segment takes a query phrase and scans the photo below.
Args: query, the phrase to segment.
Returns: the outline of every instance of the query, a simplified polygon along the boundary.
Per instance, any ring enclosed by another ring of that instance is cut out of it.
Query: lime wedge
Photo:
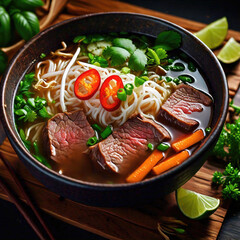
[[[211,23],[201,30],[199,32],[195,33],[195,37],[196,36],[202,41],[211,49],[213,49],[221,45],[225,38],[227,34],[228,28],[228,24],[227,19],[228,18],[224,17]]]
[[[228,41],[221,50],[217,56],[217,58],[223,62],[224,63],[232,63],[236,61],[240,58],[240,45],[234,38],[230,38]]]
[[[179,188],[176,192],[176,197],[177,203],[182,213],[186,216],[192,219],[201,219],[210,216],[218,207],[220,203],[220,200],[215,198],[204,195],[188,190],[187,189]]]

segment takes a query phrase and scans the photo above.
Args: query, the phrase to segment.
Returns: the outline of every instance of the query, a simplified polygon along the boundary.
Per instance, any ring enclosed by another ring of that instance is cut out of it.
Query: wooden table
[[[145,239],[162,239],[157,229],[158,223],[166,222],[165,217],[173,217],[188,224],[186,239],[216,239],[221,227],[229,206],[228,202],[221,201],[221,205],[215,213],[208,219],[201,221],[192,221],[184,217],[178,209],[175,201],[174,194],[170,194],[163,199],[158,199],[152,203],[145,206],[139,206],[135,208],[117,208],[113,209],[107,208],[98,208],[85,206],[67,199],[63,199],[51,192],[30,175],[28,171],[19,160],[7,140],[0,146],[0,150],[6,158],[10,160],[28,188],[31,195],[35,201],[38,207],[55,217],[71,224],[109,239],[134,239],[138,240]],[[165,19],[177,24],[193,32],[198,31],[206,25],[204,24],[158,12],[116,1],[108,0],[93,1],[85,0],[76,0],[74,1],[69,1],[64,10],[54,21],[53,24],[81,14],[97,12],[122,11],[135,12],[147,14]],[[220,189],[213,189],[211,186],[211,178],[214,171],[223,169],[223,165],[215,159],[209,159],[199,172],[183,187],[194,190],[198,189],[198,192],[212,196],[221,198]],[[228,66],[224,66],[228,81],[230,98],[234,96],[237,90],[240,80],[240,64],[239,63]],[[21,198],[21,194],[17,191],[11,178],[5,168],[0,163],[0,174],[17,193]],[[226,40],[233,36],[238,41],[240,41],[240,35],[238,31],[229,30]],[[8,200],[7,196],[0,190],[0,197],[4,199]],[[217,54],[219,49],[213,52]]]

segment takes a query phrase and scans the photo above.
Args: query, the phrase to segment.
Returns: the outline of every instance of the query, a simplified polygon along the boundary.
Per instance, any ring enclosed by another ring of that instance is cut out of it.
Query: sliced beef
[[[73,112],[67,113],[68,112],[56,114],[53,118],[49,119],[43,131],[44,147],[49,157],[53,160],[60,163],[64,161],[80,160],[82,152],[87,151],[87,147],[86,143],[89,138],[94,136],[94,131],[88,122],[84,113],[82,110]]]
[[[90,148],[90,156],[91,160],[103,169],[120,174],[124,176],[128,174],[132,171],[145,159],[148,154],[147,147],[148,143],[154,144],[155,146],[164,140],[170,139],[170,136],[166,129],[152,120],[147,119],[139,115],[135,115],[130,118],[121,126],[115,130],[113,132],[108,138],[102,141],[96,145]]]
[[[161,118],[175,126],[185,130],[190,131],[194,130],[199,124],[199,122],[189,116],[192,112],[201,112],[203,109],[203,105],[210,106],[212,102],[212,100],[209,96],[198,90],[188,85],[184,84],[180,84],[178,87],[162,106],[160,113],[160,118]]]

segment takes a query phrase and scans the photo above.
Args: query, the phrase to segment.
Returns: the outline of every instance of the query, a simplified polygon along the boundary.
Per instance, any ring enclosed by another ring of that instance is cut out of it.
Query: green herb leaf
[[[34,11],[35,9],[44,5],[44,2],[41,0],[13,0],[13,4],[15,7],[21,9],[19,10],[30,11]]]
[[[167,51],[173,50],[179,48],[181,43],[181,35],[175,31],[169,30],[171,31],[164,31],[160,33],[157,37],[156,42],[155,40],[155,45],[154,49],[162,48]]]
[[[15,27],[20,36],[26,41],[30,39],[36,34],[39,32],[39,21],[36,15],[32,12],[26,11],[22,11],[24,12],[16,12],[12,17]]]
[[[42,107],[38,112],[38,115],[44,118],[51,118],[52,117],[47,111],[46,107]]]
[[[108,61],[104,58],[101,56],[94,56],[93,54],[89,53],[88,55],[89,59],[89,63],[94,64],[99,63],[100,66],[104,68],[107,67],[108,67]]]
[[[129,57],[130,57],[130,53],[126,50],[125,49],[120,47],[116,47],[112,46],[113,47],[109,47],[104,50],[103,55],[106,59],[110,59],[111,61],[111,66],[118,66],[124,64]]]
[[[136,50],[136,46],[133,44],[132,40],[125,38],[115,38],[113,41],[113,45],[117,47],[120,47],[125,49],[131,54]]]
[[[137,71],[143,71],[147,63],[147,57],[144,52],[139,49],[137,49],[131,56],[129,60],[129,66],[132,70]]]
[[[0,38],[0,47],[4,47],[8,45],[11,39],[12,34],[11,33],[11,22],[9,14],[5,9],[5,8],[1,6],[1,3],[0,5]],[[0,73],[4,71],[2,69],[4,69],[5,68],[1,67],[0,66]]]
[[[156,52],[160,60],[164,59],[168,57],[166,50],[162,49],[164,48],[159,48],[155,50],[157,51]]]
[[[156,63],[154,64],[158,65],[160,64],[160,60],[157,54],[153,49],[149,48],[148,48],[147,52],[147,56],[151,59],[153,59],[152,63]],[[149,60],[148,63],[151,63]]]

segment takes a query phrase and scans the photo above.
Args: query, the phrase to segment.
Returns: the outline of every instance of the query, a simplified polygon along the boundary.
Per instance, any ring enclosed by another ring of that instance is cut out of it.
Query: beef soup
[[[63,175],[89,182],[104,183],[115,183],[136,182],[168,171],[187,159],[205,136],[211,121],[212,105],[213,101],[203,76],[192,59],[180,50],[181,42],[181,35],[174,31],[166,31],[159,33],[156,40],[133,34],[123,33],[99,34],[84,36],[78,36],[73,40],[74,44],[68,46],[63,42],[63,48],[50,53],[41,55],[42,60],[35,65],[33,71],[27,74],[21,82],[15,98],[14,110],[16,126],[20,136],[25,145],[38,161]]]

